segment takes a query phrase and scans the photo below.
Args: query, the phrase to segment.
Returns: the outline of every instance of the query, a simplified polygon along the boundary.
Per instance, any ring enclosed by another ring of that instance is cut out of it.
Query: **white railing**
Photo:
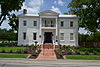
[[[56,25],[54,24],[42,24],[42,27],[56,27]]]

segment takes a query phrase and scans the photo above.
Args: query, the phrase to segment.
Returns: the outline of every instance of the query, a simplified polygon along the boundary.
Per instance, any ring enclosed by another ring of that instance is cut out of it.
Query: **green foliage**
[[[78,34],[78,35],[79,42],[100,42],[100,31],[96,31],[95,33],[88,35],[90,34]]]
[[[0,58],[25,58],[29,55],[26,54],[0,54]]]
[[[5,40],[12,41],[16,41],[17,39],[17,34],[10,30],[2,29],[0,29],[0,40],[4,40],[5,42]]]
[[[15,52],[22,51],[23,50],[24,52],[25,48],[23,47],[0,47],[0,52],[4,52],[2,53],[9,52]],[[21,53],[22,52],[20,52],[20,53]]]
[[[8,23],[11,27],[13,31],[17,31],[18,34],[18,25],[19,21],[18,20],[18,16],[17,18],[15,14],[13,14],[12,17],[9,18],[9,23]]]
[[[69,7],[75,11],[75,13],[79,16],[80,24],[79,22],[80,27],[84,27],[88,30],[92,32],[96,32],[98,28],[99,30],[100,28],[100,0],[71,0],[73,1],[69,4],[68,8]],[[97,21],[98,21],[98,22],[97,23]]]
[[[5,20],[7,15],[8,19],[11,15],[12,17],[11,12],[13,11],[17,11],[22,8],[20,7],[24,4],[22,3],[26,0],[0,0],[1,10],[0,22],[0,26],[2,24],[3,20]]]
[[[8,46],[12,47],[10,46],[16,46],[18,44],[16,43],[0,43],[0,47],[4,47]]]
[[[73,47],[65,48],[61,47],[61,51],[63,55],[100,55],[100,48],[81,48]],[[66,45],[66,47],[67,47],[67,46]],[[60,52],[60,51],[59,50],[59,52]]]
[[[80,56],[77,55],[73,56],[66,56],[67,59],[71,59],[82,60],[100,60],[100,56]]]

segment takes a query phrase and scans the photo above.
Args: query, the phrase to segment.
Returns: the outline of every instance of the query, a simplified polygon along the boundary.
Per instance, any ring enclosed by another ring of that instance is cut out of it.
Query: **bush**
[[[3,48],[2,53],[5,53],[5,50]]]
[[[0,47],[12,46],[17,46],[17,43],[0,43]]]
[[[10,50],[10,54],[11,53],[14,51]]]
[[[69,55],[72,55],[72,52],[71,51],[66,53]]]

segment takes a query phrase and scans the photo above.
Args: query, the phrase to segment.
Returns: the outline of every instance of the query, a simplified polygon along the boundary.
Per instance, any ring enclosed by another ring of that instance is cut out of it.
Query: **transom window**
[[[60,40],[64,40],[64,33],[60,33]]]
[[[27,24],[25,19],[23,22],[23,26],[26,26]]]
[[[74,34],[72,33],[70,33],[70,40],[74,40]]]
[[[33,26],[37,26],[37,21],[34,21],[33,24]]]

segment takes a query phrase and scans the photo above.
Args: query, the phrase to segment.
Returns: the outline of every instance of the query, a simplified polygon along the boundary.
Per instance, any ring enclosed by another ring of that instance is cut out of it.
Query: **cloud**
[[[61,0],[58,0],[58,4],[61,6],[65,5],[63,4],[65,3]]]
[[[24,1],[22,9],[27,9],[28,13],[32,13],[36,14],[39,13],[40,9],[43,4],[44,0],[25,0],[25,3]]]
[[[61,14],[61,12],[59,8],[52,6],[51,10]]]
[[[65,5],[63,4],[65,3],[61,0],[57,0],[59,1],[54,1],[54,4],[57,5],[57,4],[61,6]]]

